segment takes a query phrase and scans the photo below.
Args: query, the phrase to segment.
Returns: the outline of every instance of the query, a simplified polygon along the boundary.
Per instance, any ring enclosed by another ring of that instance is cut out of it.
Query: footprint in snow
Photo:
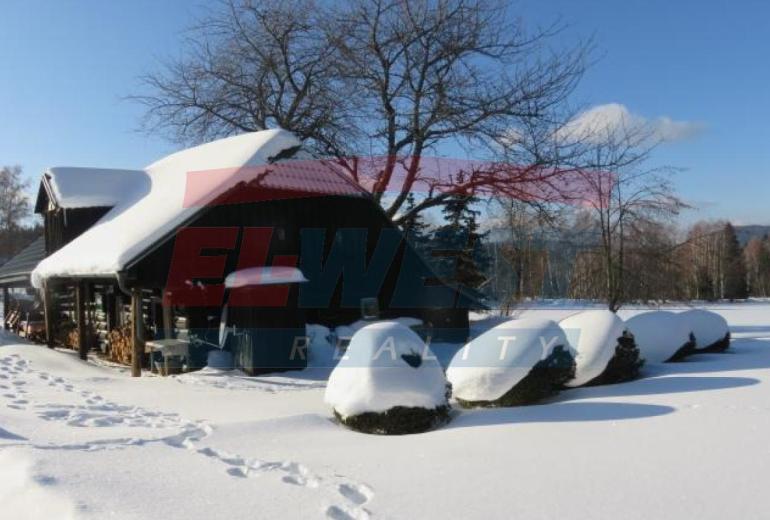
[[[319,479],[311,473],[309,469],[301,464],[294,462],[286,462],[280,468],[287,473],[282,479],[284,482],[304,487],[317,488],[320,483]]]
[[[85,405],[37,405],[38,416],[46,420],[61,421],[71,426],[88,427],[106,427],[120,425],[142,427],[181,428],[180,433],[161,439],[167,445],[178,448],[184,448],[208,457],[212,457],[227,465],[226,474],[238,478],[245,478],[275,471],[282,473],[281,479],[284,483],[311,488],[320,488],[324,479],[314,474],[304,465],[294,462],[267,462],[256,460],[249,461],[238,455],[208,447],[198,449],[194,444],[211,434],[211,427],[205,424],[191,423],[174,414],[154,412],[137,407],[117,405],[88,390],[80,390],[63,378],[42,372],[36,372],[37,377],[52,387],[57,387],[68,392],[78,392]],[[367,520],[372,516],[363,506],[373,498],[374,492],[369,486],[348,482],[335,484],[327,483],[327,488],[345,502],[329,506],[325,511],[327,518],[334,520]],[[16,399],[7,406],[23,410],[28,401],[20,398],[25,381],[12,379],[11,384],[15,387],[16,394],[4,394],[8,399]],[[4,372],[15,374],[20,371],[31,372],[25,360],[10,360],[6,358],[0,361]],[[78,449],[107,448],[118,444],[129,445],[144,442],[136,438],[126,442],[117,439],[104,441],[104,447],[97,441],[81,445]],[[7,374],[0,374],[0,379],[11,379]]]
[[[226,470],[226,473],[234,477],[243,478],[249,477],[248,476],[248,468],[245,469],[241,467],[231,467]]]
[[[354,509],[339,505],[335,505],[329,507],[326,511],[326,518],[333,520],[367,520],[372,517],[369,512],[364,509]]]
[[[338,486],[339,493],[346,498],[357,505],[362,505],[371,500],[374,495],[373,490],[368,486],[362,484],[346,483]]]

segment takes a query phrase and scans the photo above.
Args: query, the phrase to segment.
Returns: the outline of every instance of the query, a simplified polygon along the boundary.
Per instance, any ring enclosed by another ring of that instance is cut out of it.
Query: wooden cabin
[[[146,339],[178,337],[209,345],[217,342],[224,305],[243,328],[254,327],[236,359],[236,366],[252,374],[283,368],[279,365],[261,366],[258,349],[275,348],[263,339],[281,329],[296,330],[308,322],[333,326],[359,320],[363,305],[378,307],[380,317],[414,316],[431,325],[435,339],[466,340],[468,333],[468,301],[463,292],[440,282],[368,193],[331,165],[303,156],[299,141],[287,131],[271,130],[227,138],[176,153],[139,171],[100,170],[113,181],[93,184],[85,195],[62,187],[60,180],[73,181],[86,174],[73,169],[53,169],[43,180],[36,208],[45,216],[47,257],[32,274],[33,283],[44,292],[49,345],[65,342],[77,345],[83,358],[91,347],[115,354],[129,345],[134,375],[140,375]],[[224,278],[237,271],[260,266],[295,267],[308,279],[304,284],[271,284],[226,292]],[[298,368],[287,361],[285,368]]]

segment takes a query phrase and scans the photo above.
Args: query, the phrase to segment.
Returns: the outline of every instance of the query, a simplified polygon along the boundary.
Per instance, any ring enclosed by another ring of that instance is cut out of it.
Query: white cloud
[[[689,139],[699,134],[705,128],[700,122],[678,121],[666,116],[648,118],[631,112],[625,105],[617,103],[611,103],[593,107],[580,113],[559,131],[559,136],[564,139],[603,139],[609,136],[618,136],[626,132],[635,132],[646,135],[653,139],[665,142],[675,142]]]

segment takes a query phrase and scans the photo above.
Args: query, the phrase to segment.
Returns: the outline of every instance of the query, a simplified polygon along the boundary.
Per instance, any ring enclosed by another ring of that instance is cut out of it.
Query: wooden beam
[[[84,285],[84,308],[86,327],[86,344],[87,352],[95,348],[95,330],[93,302],[94,301],[93,294],[94,292],[92,283],[85,282]]]
[[[78,334],[78,348],[80,360],[87,360],[88,344],[87,333],[86,328],[87,326],[85,318],[85,285],[83,281],[79,281],[77,284],[75,289],[76,293],[75,303],[76,311],[76,322]]]
[[[45,283],[43,290],[43,305],[45,329],[46,343],[49,348],[53,348],[55,345],[54,330],[54,314],[55,312],[53,303],[53,290],[49,283]]]
[[[115,286],[114,305],[114,319],[113,328],[118,328],[124,326],[124,319],[123,294],[119,288]]]
[[[3,324],[4,330],[10,330],[8,319],[10,304],[9,290],[8,287],[3,287]]]
[[[173,338],[173,311],[170,300],[170,294],[163,290],[162,301],[163,326],[164,334],[164,338],[169,339]]]
[[[142,293],[140,288],[133,288],[131,291],[131,306],[132,338],[132,377],[141,377],[142,362],[144,354],[144,323],[142,309]]]

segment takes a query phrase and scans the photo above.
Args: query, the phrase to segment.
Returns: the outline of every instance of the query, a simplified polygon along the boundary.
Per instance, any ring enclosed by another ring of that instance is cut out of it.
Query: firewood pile
[[[131,325],[126,325],[112,330],[107,335],[109,346],[107,356],[111,361],[123,364],[130,365],[132,361],[132,350]]]
[[[111,361],[127,365],[131,365],[132,361],[132,353],[133,349],[132,342],[132,324],[129,322],[122,326],[111,330],[107,335],[107,340],[109,347],[106,356]],[[145,327],[144,338],[152,338],[153,336],[151,329]],[[141,363],[144,365],[144,358]]]
[[[79,348],[79,336],[77,328],[71,330],[66,334],[66,338],[64,342],[64,346],[69,349],[78,350]]]
[[[78,337],[76,325],[68,319],[61,319],[56,326],[56,343],[70,349],[77,350],[78,348]]]

